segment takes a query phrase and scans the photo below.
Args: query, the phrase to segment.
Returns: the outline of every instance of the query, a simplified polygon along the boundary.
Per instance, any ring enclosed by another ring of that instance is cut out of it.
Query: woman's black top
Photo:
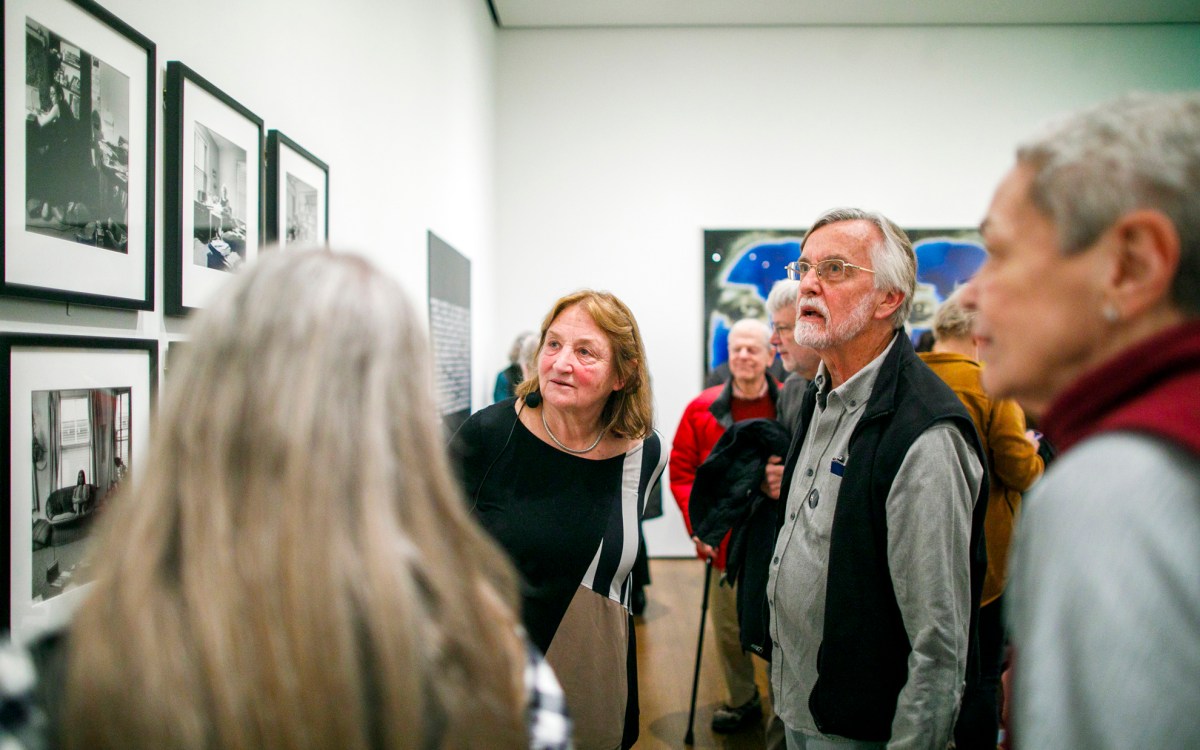
[[[537,438],[518,420],[512,398],[484,409],[471,416],[454,435],[451,446],[473,514],[507,552],[521,576],[524,620],[532,642],[546,652],[571,599],[580,585],[629,607],[631,595],[629,577],[638,549],[638,522],[644,510],[647,493],[667,462],[657,432],[624,454],[595,461],[562,452]]]

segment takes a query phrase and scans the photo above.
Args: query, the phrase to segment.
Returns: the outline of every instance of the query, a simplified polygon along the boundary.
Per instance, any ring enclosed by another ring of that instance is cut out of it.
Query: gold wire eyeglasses
[[[874,270],[849,263],[839,259],[827,259],[814,264],[803,260],[790,263],[785,266],[789,280],[800,280],[804,278],[810,269],[815,269],[819,279],[829,282],[838,282],[846,277],[846,269],[850,268],[874,274]]]

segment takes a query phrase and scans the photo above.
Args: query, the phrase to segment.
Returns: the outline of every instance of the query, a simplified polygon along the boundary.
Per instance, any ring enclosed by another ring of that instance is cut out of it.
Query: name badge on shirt
[[[830,471],[836,476],[841,477],[844,475],[845,465],[845,457],[836,457],[831,460]]]

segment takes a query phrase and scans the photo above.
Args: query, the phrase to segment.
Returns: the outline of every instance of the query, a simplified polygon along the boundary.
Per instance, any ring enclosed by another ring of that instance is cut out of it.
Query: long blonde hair
[[[444,438],[435,414],[429,349],[421,323],[399,286],[357,256],[310,251],[268,254],[233,280],[196,320],[186,358],[171,373],[147,464],[140,468],[133,490],[110,509],[94,550],[96,582],[70,628],[63,736],[68,748],[302,748],[517,747],[525,745],[523,665],[515,578],[509,563],[469,518],[443,452]]]

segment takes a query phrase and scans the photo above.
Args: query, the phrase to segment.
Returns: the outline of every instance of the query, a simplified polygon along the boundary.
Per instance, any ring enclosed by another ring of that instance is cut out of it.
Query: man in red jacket
[[[687,406],[676,431],[669,464],[671,490],[682,512],[689,534],[694,532],[688,509],[695,474],[725,430],[735,422],[756,418],[775,418],[779,386],[766,372],[774,353],[770,343],[770,329],[763,321],[747,318],[735,322],[728,335],[730,378],[725,384],[707,388]],[[713,713],[712,730],[718,732],[734,732],[760,720],[762,716],[760,697],[755,683],[752,657],[742,650],[733,583],[722,585],[723,576],[711,579],[709,596],[711,620],[717,641],[719,660],[729,693],[729,701]],[[714,567],[724,572],[728,541],[728,536],[716,550],[692,535],[700,559],[712,558]]]

